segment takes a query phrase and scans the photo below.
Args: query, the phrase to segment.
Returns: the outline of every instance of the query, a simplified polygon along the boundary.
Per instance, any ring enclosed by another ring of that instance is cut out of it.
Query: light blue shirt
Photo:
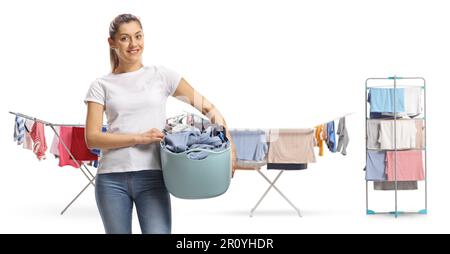
[[[396,113],[405,112],[404,88],[395,88],[395,100],[394,97],[394,88],[370,88],[369,92],[370,112],[383,112],[394,113],[394,101],[395,103],[395,109]]]
[[[367,154],[366,176],[366,180],[373,181],[386,181],[385,166],[385,152],[381,151],[368,151]]]
[[[262,130],[245,130],[241,131],[237,130],[234,130],[229,132],[233,139],[234,143],[236,147],[236,152],[237,160],[254,161],[260,161],[264,160],[268,149],[265,132]]]

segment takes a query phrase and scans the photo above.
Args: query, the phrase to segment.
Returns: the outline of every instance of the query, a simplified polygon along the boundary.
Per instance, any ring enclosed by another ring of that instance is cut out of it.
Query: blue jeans
[[[98,208],[107,234],[131,234],[132,220],[133,203],[135,203],[142,234],[171,234],[171,213],[170,196],[165,186],[161,170],[144,170],[142,171],[115,173],[97,174],[96,179],[95,195]]]

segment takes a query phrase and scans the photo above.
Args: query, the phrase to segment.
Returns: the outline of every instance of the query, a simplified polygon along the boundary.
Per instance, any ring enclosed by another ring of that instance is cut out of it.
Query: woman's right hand
[[[161,142],[164,137],[164,133],[161,131],[155,128],[153,128],[143,133],[137,135],[136,140],[136,144],[148,144],[156,142]]]

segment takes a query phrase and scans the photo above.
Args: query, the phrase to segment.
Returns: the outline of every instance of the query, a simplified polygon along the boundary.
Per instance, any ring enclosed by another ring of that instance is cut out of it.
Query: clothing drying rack
[[[29,120],[30,120],[44,124],[46,126],[50,126],[57,138],[69,155],[70,157],[85,176],[88,179],[89,183],[77,194],[61,212],[60,214],[63,215],[65,212],[75,201],[90,185],[95,186],[94,179],[95,181],[95,176],[91,172],[83,161],[81,161],[81,165],[75,158],[63,140],[57,132],[55,128],[56,126],[73,127],[84,127],[84,125],[78,124],[59,124],[53,123],[20,113],[8,111],[12,114]]]
[[[70,151],[70,150],[61,138],[54,127],[58,126],[75,127],[84,127],[84,125],[78,124],[59,124],[53,123],[20,113],[8,111],[12,114],[26,119],[41,123],[46,126],[50,126],[57,138],[62,143],[64,148],[78,167],[88,180],[89,182],[69,203],[61,212],[62,216],[65,212],[85,190],[91,185],[95,187],[95,182],[94,184],[95,177],[90,171],[84,162],[78,163],[78,162]],[[261,171],[261,167],[240,167],[237,169],[249,169],[256,170],[270,185],[258,201],[254,207],[250,210],[250,216],[252,217],[254,212],[258,206],[262,201],[271,189],[274,188],[295,210],[300,217],[302,216],[299,209],[279,190],[275,184],[285,170],[280,170],[280,171],[273,181],[272,181]],[[191,114],[196,115],[196,114],[185,112],[184,114],[169,118],[165,119],[167,120],[179,118],[180,119],[186,116],[186,114]],[[353,112],[333,119],[332,121],[355,113]],[[239,128],[231,130],[252,130],[247,128],[243,129]],[[274,129],[264,129],[265,133],[266,132]],[[197,115],[198,117],[202,117]]]
[[[290,206],[294,209],[299,217],[302,217],[300,210],[297,206],[295,206],[293,202],[288,199],[287,197],[275,184],[281,176],[286,169],[277,169],[280,171],[273,180],[270,180],[261,170],[262,167],[268,165],[267,164],[253,167],[252,166],[246,167],[239,167],[236,169],[251,170],[255,170],[268,182],[269,186],[262,195],[254,206],[250,211],[249,216],[253,217],[255,211],[260,204],[272,188],[276,190],[280,194],[282,198],[286,200]],[[269,131],[278,129],[279,128],[264,129],[260,129],[236,128],[229,131],[244,131],[248,130],[253,131],[260,131],[258,130],[264,131],[267,138]],[[326,122],[334,121],[341,118],[354,114],[354,112],[351,112],[336,118],[332,119]],[[316,126],[321,124],[317,124]],[[323,124],[325,123],[320,123]]]
[[[394,132],[393,139],[394,149],[391,149],[394,153],[393,159],[394,163],[394,186],[395,194],[394,211],[384,212],[376,212],[373,210],[369,209],[369,191],[368,184],[369,180],[366,179],[366,215],[381,214],[394,214],[396,219],[399,214],[427,214],[427,158],[426,129],[427,131],[426,122],[426,80],[422,77],[402,77],[392,76],[394,77],[380,78],[367,78],[365,84],[365,113],[366,135],[366,166],[367,164],[367,155],[369,150],[384,151],[387,149],[368,149],[368,120],[370,120],[367,115],[368,109],[367,105],[368,103],[368,89],[376,87],[381,88],[394,88],[393,99],[393,114]],[[410,120],[423,120],[423,148],[407,149],[410,150],[420,150],[424,152],[424,209],[420,209],[419,211],[398,211],[398,192],[397,169],[397,121],[398,121],[396,105],[396,98],[397,84],[398,80],[418,80],[423,82],[420,86],[416,85],[413,86],[409,85],[401,85],[405,87],[421,87],[423,91],[423,113],[421,113],[423,117],[413,118]],[[375,81],[380,81],[382,80],[391,80],[394,82],[390,85],[369,86],[368,82]]]

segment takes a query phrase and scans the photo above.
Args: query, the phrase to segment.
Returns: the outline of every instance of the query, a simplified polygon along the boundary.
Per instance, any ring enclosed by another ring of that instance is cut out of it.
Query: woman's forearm
[[[102,149],[110,149],[126,147],[133,146],[138,143],[139,135],[135,134],[125,134],[107,133],[97,132],[99,133],[87,134],[86,139],[87,146],[91,149],[95,148]]]
[[[197,108],[202,112],[202,114],[206,116],[210,119],[211,123],[216,124],[222,125],[222,126],[226,127],[226,123],[224,118],[216,107],[211,103],[204,97],[202,96],[201,108]]]
[[[230,141],[230,142],[232,146],[232,152],[234,156],[234,158],[236,158],[236,154],[235,145],[231,135],[230,131],[224,118],[221,114],[218,109],[214,107],[214,105],[208,102],[207,103],[209,104],[205,104],[208,106],[203,106],[202,111],[202,113],[208,117],[212,123],[218,124],[224,126],[224,127],[226,131],[226,135]]]

